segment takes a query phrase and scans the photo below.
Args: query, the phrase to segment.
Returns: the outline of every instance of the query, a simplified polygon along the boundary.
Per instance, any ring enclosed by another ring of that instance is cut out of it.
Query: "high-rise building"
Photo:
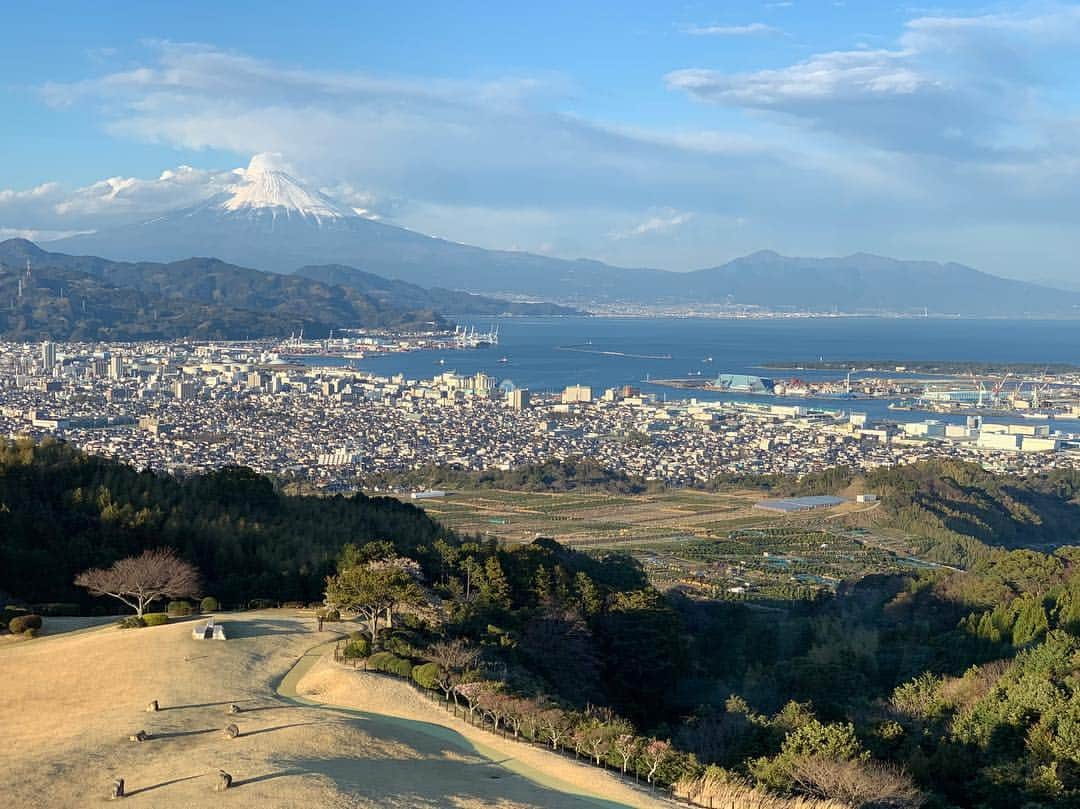
[[[124,378],[124,358],[119,355],[114,355],[110,357],[108,369],[109,379],[118,380]]]
[[[47,372],[51,372],[55,366],[57,361],[56,352],[56,347],[54,343],[50,341],[44,341],[42,344],[42,363],[43,369]]]
[[[196,385],[194,381],[179,380],[174,385],[173,389],[174,397],[179,400],[189,400],[195,398],[196,389]]]
[[[512,409],[516,411],[521,411],[529,407],[529,391],[525,388],[514,388],[507,393],[507,405]]]
[[[472,383],[473,391],[478,394],[486,395],[490,395],[496,386],[496,382],[495,378],[482,372],[477,372],[473,378]]]
[[[586,403],[591,402],[593,398],[592,389],[590,386],[582,385],[573,385],[567,387],[562,394],[562,403],[566,404],[582,402]]]

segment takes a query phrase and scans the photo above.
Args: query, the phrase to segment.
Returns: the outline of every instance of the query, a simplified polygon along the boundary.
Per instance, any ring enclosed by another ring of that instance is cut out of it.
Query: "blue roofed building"
[[[770,394],[774,392],[775,384],[772,379],[757,376],[741,374],[725,374],[718,375],[714,385],[717,389],[732,392],[763,394]]]

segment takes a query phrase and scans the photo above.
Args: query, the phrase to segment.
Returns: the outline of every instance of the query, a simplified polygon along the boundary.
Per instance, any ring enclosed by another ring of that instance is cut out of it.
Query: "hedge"
[[[167,615],[171,617],[186,617],[192,615],[193,610],[191,604],[186,601],[170,601],[167,606]]]
[[[212,596],[207,596],[202,599],[200,603],[200,608],[201,612],[205,613],[218,611],[220,609],[218,600]]]
[[[389,652],[379,652],[368,658],[368,666],[374,670],[395,675],[404,678],[410,678],[413,667],[411,661],[407,660]]]
[[[159,626],[167,623],[169,617],[167,613],[162,613],[144,613],[143,620],[145,626]]]

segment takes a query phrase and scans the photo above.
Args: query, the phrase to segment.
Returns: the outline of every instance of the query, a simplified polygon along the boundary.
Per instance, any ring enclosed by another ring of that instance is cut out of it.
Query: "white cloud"
[[[79,230],[94,229],[113,223],[137,220],[163,212],[193,205],[223,191],[238,179],[235,171],[204,171],[185,165],[161,173],[157,178],[112,177],[70,191],[54,181],[26,190],[0,190],[0,226],[14,230]]]
[[[37,242],[46,242],[91,232],[86,230],[49,230],[12,228],[0,227],[0,240],[19,238]]]
[[[669,209],[654,213],[639,223],[627,229],[610,233],[610,238],[614,240],[623,240],[653,234],[667,233],[690,221],[693,217],[693,213],[675,211]]]
[[[1061,113],[1040,98],[1039,85],[1053,81],[1055,70],[1041,60],[1066,57],[1080,41],[1080,8],[1058,6],[1042,13],[920,17],[909,21],[894,47],[825,52],[782,68],[737,73],[701,68],[674,70],[665,77],[669,88],[684,91],[697,100],[754,111],[765,111],[876,147],[903,152],[942,155],[954,160],[984,159],[1015,148],[1037,145],[1043,134],[1038,130]]]
[[[698,36],[736,36],[775,35],[781,32],[776,28],[761,21],[747,24],[735,25],[707,25],[689,26],[684,29],[687,34]]]

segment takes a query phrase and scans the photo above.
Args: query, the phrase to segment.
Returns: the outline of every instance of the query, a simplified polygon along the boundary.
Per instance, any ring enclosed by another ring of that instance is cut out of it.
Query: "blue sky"
[[[39,238],[144,218],[218,192],[255,153],[277,152],[299,177],[385,221],[484,246],[598,258],[622,264],[686,269],[712,265],[759,248],[809,256],[868,251],[904,257],[959,261],[1013,277],[1075,279],[1080,199],[1080,3],[955,3],[931,8],[852,0],[705,3],[264,3],[105,3],[90,14],[83,3],[7,4],[0,75],[5,118],[0,147],[0,234],[28,233]]]

